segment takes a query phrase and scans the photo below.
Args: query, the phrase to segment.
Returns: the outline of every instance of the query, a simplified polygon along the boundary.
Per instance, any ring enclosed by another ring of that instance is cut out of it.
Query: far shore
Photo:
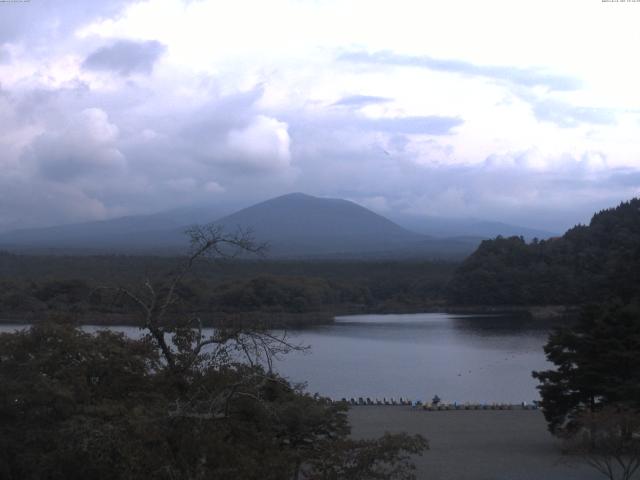
[[[186,314],[190,317],[201,319],[204,327],[219,327],[223,326],[232,327],[255,326],[268,329],[299,328],[330,324],[334,322],[335,314],[324,312],[312,312],[300,314],[281,312],[251,312],[231,313],[218,312],[209,314]],[[140,317],[134,314],[91,312],[84,313],[54,312],[28,312],[26,313],[0,316],[0,324],[9,324],[28,325],[40,322],[44,320],[60,318],[67,319],[78,325],[91,325],[108,327],[123,326],[131,326],[136,327],[141,325]]]
[[[520,314],[535,320],[559,320],[573,315],[577,313],[580,307],[575,305],[528,305],[524,306],[516,305],[508,306],[445,306],[443,310],[445,313],[456,314],[514,314]]]
[[[425,313],[439,313],[473,315],[503,315],[507,314],[516,315],[521,315],[528,318],[536,320],[554,320],[573,315],[578,311],[580,307],[576,305],[449,305],[444,304],[419,306],[411,305],[384,305],[371,309],[363,309],[359,311],[349,311],[349,313],[336,314],[338,316],[360,314],[402,314]]]
[[[414,458],[417,469],[416,475],[417,479],[442,480],[594,480],[602,478],[600,474],[576,458],[562,454],[559,441],[548,432],[542,412],[538,410],[469,410],[427,411],[410,407],[386,406],[360,406],[350,408],[348,414],[354,438],[374,438],[386,432],[397,433],[422,434],[430,442],[430,450],[423,455]]]
[[[353,306],[343,309],[329,309],[321,311],[299,313],[285,312],[216,312],[204,314],[192,314],[201,317],[204,325],[210,327],[260,325],[265,328],[300,328],[333,324],[336,317],[355,315],[369,315],[439,313],[466,315],[515,315],[537,321],[547,321],[560,320],[574,314],[578,310],[578,306],[546,305],[520,306],[449,306],[445,305],[429,306],[398,305],[392,309],[388,306],[372,308]],[[76,323],[84,325],[113,326],[139,326],[138,317],[134,314],[97,312],[64,312],[35,311],[31,312],[19,312],[8,314],[0,314],[0,324],[17,324],[26,325],[36,323],[48,318],[68,318]]]

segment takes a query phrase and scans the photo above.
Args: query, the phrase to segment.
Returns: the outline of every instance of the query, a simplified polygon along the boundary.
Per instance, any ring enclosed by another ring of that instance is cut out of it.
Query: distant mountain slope
[[[399,214],[392,214],[388,217],[398,224],[410,230],[423,234],[438,237],[457,237],[466,236],[488,238],[494,238],[500,235],[504,237],[515,236],[523,236],[527,241],[535,238],[544,239],[559,235],[553,232],[500,222],[481,220],[470,218],[454,218]]]
[[[21,230],[0,234],[0,247],[25,250],[37,249],[80,249],[88,251],[116,250],[151,251],[157,249],[175,248],[185,245],[186,239],[184,231],[187,226],[197,223],[208,223],[227,213],[210,207],[196,207],[179,209],[153,214],[122,217],[108,220]]]
[[[319,198],[299,193],[294,193],[275,198],[244,209],[221,219],[216,222],[230,231],[238,227],[250,228],[256,238],[269,244],[269,253],[278,256],[316,255],[376,252],[388,252],[416,245],[423,241],[424,237],[401,227],[381,216],[352,202],[340,199]]]
[[[478,237],[438,238],[427,236],[407,230],[386,218],[348,200],[320,198],[298,193],[293,193],[265,201],[221,218],[211,209],[185,209],[153,215],[126,217],[105,221],[17,231],[0,235],[0,248],[30,252],[99,253],[105,252],[132,253],[179,253],[187,247],[187,239],[183,232],[190,224],[215,221],[230,232],[240,228],[252,230],[256,240],[269,244],[268,256],[275,258],[425,258],[460,259],[471,253],[482,239]]]
[[[579,225],[569,230],[561,237],[528,244],[516,237],[483,241],[480,246],[457,270],[449,285],[449,301],[456,304],[578,304],[617,298],[626,301],[640,297],[640,199],[636,198],[617,207],[596,213],[588,226]]]

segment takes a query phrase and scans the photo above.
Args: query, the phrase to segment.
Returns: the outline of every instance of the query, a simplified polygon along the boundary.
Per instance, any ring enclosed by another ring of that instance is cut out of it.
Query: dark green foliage
[[[449,263],[423,262],[310,262],[222,261],[213,269],[205,262],[196,262],[193,267],[193,275],[181,282],[177,294],[179,301],[174,310],[201,314],[208,323],[208,314],[276,314],[343,313],[355,311],[388,311],[417,310],[443,304],[444,288],[455,266]],[[179,259],[162,257],[123,257],[119,256],[75,257],[31,256],[0,254],[0,318],[17,320],[41,318],[47,314],[58,313],[71,314],[80,320],[104,323],[98,315],[118,314],[118,322],[131,322],[125,316],[131,312],[132,303],[101,288],[110,285],[135,285],[145,274],[159,277],[175,268]]]
[[[333,448],[323,448],[319,450],[319,454],[309,462],[309,468],[304,478],[312,480],[332,480],[336,479],[363,480],[386,480],[390,479],[407,480],[415,478],[413,472],[415,468],[411,461],[411,455],[418,455],[428,448],[428,443],[423,437],[404,434],[393,435],[386,433],[381,439],[358,441],[346,439],[336,442]]]
[[[627,302],[638,296],[640,289],[640,199],[636,198],[613,209],[605,210],[594,215],[589,226],[577,226],[566,232],[564,236],[543,241],[534,241],[528,244],[521,237],[501,238],[484,242],[457,270],[448,287],[448,300],[455,304],[481,305],[582,304],[598,299],[603,301],[618,299]]]
[[[350,441],[345,405],[308,395],[260,367],[235,362],[219,350],[194,357],[189,356],[198,340],[191,329],[174,329],[176,362],[173,367],[166,363],[150,335],[136,341],[107,331],[91,336],[65,323],[43,323],[18,333],[0,336],[0,478],[10,480],[39,479],[209,479],[289,479],[305,471],[305,478],[330,479],[383,478],[414,479],[408,455],[421,453],[427,447],[423,438],[404,435],[388,435],[379,440]]]
[[[542,399],[542,406],[551,431],[555,433],[572,430],[580,425],[576,420],[586,412],[596,411],[607,405],[615,404],[640,409],[640,307],[634,305],[585,308],[577,324],[572,328],[567,327],[554,331],[544,349],[548,359],[557,369],[532,373],[541,383],[539,387]]]
[[[146,433],[147,425],[159,411],[168,408],[162,396],[155,392],[149,372],[157,365],[158,358],[148,343],[130,341],[117,334],[103,332],[94,338],[68,325],[46,324],[19,333],[0,335],[0,451],[5,452],[2,461],[8,479],[41,478],[63,479],[86,478],[108,478],[109,465],[118,465],[118,469],[134,471],[137,465],[144,466],[148,458],[131,458],[140,446],[153,439],[155,425]]]
[[[321,309],[327,305],[332,305],[341,302],[341,292],[339,288],[322,279],[298,277],[259,276],[248,280],[224,283],[217,288],[211,299],[212,308],[255,311],[253,310],[276,310],[298,312],[302,312]]]

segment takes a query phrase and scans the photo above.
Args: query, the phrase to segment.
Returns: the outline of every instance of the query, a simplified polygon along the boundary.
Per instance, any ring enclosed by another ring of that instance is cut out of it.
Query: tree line
[[[445,286],[455,266],[449,263],[431,262],[285,262],[230,260],[217,262],[214,268],[199,260],[192,266],[192,275],[182,281],[176,293],[178,300],[174,308],[199,313],[207,323],[223,317],[240,317],[255,318],[258,314],[268,318],[290,318],[302,323],[331,318],[333,314],[366,311],[417,310],[443,304]],[[0,317],[7,319],[35,319],[62,313],[74,316],[84,322],[104,323],[101,318],[124,320],[131,310],[131,301],[101,287],[107,285],[133,285],[145,274],[157,275],[175,268],[179,263],[178,258],[101,256],[97,257],[52,257],[6,254],[0,254]]]
[[[588,225],[579,225],[569,230],[561,237],[527,243],[522,237],[498,238],[482,242],[478,249],[458,267],[447,287],[447,298],[450,303],[465,305],[547,305],[551,304],[578,305],[595,301],[616,301],[629,302],[638,298],[640,289],[640,199],[635,198],[616,207],[596,213]]]

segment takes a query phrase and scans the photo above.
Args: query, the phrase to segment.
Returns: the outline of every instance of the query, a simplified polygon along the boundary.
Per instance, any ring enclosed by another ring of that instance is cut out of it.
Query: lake
[[[530,402],[539,397],[531,370],[550,368],[544,356],[543,347],[547,339],[550,325],[537,323],[513,316],[469,316],[429,313],[430,314],[370,315],[338,317],[334,325],[322,326],[303,331],[290,332],[291,339],[311,346],[310,353],[292,353],[278,365],[279,371],[293,380],[307,380],[309,390],[335,398],[350,397],[402,397],[413,399],[430,399],[436,394],[446,401],[468,402]]]
[[[275,363],[275,369],[294,382],[306,381],[310,391],[334,398],[351,397],[430,399],[436,394],[447,402],[530,402],[540,397],[530,371],[549,368],[543,349],[551,325],[508,315],[493,316],[455,315],[440,313],[427,314],[365,315],[337,317],[334,324],[287,332],[291,342],[312,347],[308,351],[290,353]],[[136,327],[119,327],[114,328],[135,337],[140,333]],[[16,326],[2,325],[0,331],[13,330]],[[100,327],[86,327],[92,332]]]

